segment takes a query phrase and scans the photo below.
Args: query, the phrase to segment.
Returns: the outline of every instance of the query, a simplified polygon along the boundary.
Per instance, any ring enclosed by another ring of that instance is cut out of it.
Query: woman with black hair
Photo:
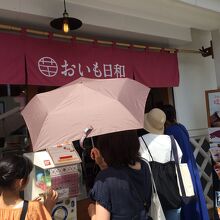
[[[93,187],[90,193],[91,199],[95,201],[95,204],[90,204],[89,209],[88,207],[89,214],[92,220],[144,220],[148,219],[147,215],[150,205],[152,189],[151,181],[151,177],[148,165],[144,161],[140,160],[139,153],[140,145],[136,131],[132,130],[128,131],[125,131],[107,134],[99,136],[97,142],[97,146],[91,150],[91,156],[99,166],[101,170],[97,176]]]
[[[169,105],[163,105],[163,106],[159,108],[165,113],[166,117],[165,130],[165,134],[169,135],[173,135],[180,147],[183,154],[182,158],[182,162],[188,164],[189,169],[191,176],[194,188],[195,193],[198,199],[194,201],[189,204],[182,207],[181,214],[181,220],[187,220],[191,219],[196,220],[209,220],[209,217],[207,208],[203,191],[195,158],[193,154],[192,148],[189,137],[189,134],[185,126],[180,123],[177,122],[176,117],[176,111],[174,107],[174,106],[167,104]]]
[[[10,156],[3,157],[0,161],[0,219],[3,220],[7,219],[8,220],[48,220],[52,219],[50,215],[52,209],[56,203],[58,196],[57,192],[53,190],[49,190],[45,199],[45,207],[41,202],[37,201],[23,201],[20,197],[20,192],[23,191],[29,180],[29,175],[33,168],[32,162],[27,158],[22,156],[14,155],[8,155]]]

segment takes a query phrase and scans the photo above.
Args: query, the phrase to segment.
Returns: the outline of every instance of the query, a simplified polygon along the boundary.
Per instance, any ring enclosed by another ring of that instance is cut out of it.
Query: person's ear
[[[27,179],[21,178],[23,179],[18,179],[15,181],[15,185],[16,189],[22,190],[26,185],[28,181]]]
[[[22,179],[16,179],[15,182],[14,186],[16,187],[14,188],[20,190],[22,187],[21,188],[22,184]]]

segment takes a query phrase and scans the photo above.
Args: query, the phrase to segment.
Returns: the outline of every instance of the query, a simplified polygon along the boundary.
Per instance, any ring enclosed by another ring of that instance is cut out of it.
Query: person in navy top
[[[145,220],[150,219],[147,214],[150,208],[152,188],[150,171],[148,165],[140,159],[139,152],[140,145],[137,134],[135,130],[128,130],[130,131],[125,131],[107,134],[99,136],[97,142],[96,147],[93,148],[91,152],[91,156],[99,166],[101,170],[97,176],[93,187],[90,192],[90,198],[95,201],[95,204],[90,204],[88,210],[91,220]]]
[[[166,115],[165,132],[165,134],[169,135],[173,135],[180,147],[183,154],[182,157],[182,162],[187,163],[189,168],[193,183],[195,193],[197,197],[196,201],[189,204],[182,207],[181,214],[181,220],[207,220],[211,219],[209,217],[207,208],[203,191],[195,158],[194,157],[191,144],[190,145],[189,134],[185,126],[180,123],[177,122],[176,117],[176,112],[175,108],[171,105],[164,105],[159,109],[163,110]]]

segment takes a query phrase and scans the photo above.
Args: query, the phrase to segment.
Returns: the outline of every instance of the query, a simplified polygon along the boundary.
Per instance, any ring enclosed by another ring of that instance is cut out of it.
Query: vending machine
[[[33,163],[34,167],[30,175],[30,179],[28,184],[24,192],[24,199],[28,200],[32,200],[40,196],[43,196],[50,187],[58,192],[58,201],[54,208],[52,212],[52,218],[55,220],[77,220],[76,209],[77,201],[77,197],[80,193],[81,166],[80,167],[81,160],[77,152],[72,144],[65,144],[45,149],[47,150],[37,152],[25,153],[24,155],[30,159]]]

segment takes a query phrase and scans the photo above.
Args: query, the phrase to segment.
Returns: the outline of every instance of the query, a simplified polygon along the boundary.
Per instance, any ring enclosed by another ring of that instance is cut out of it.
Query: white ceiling
[[[183,45],[191,41],[191,28],[208,31],[219,29],[220,25],[220,0],[66,0],[67,10],[70,16],[80,18],[84,25],[78,30],[71,33],[78,36],[93,37],[99,39],[115,40],[124,42],[141,43],[166,46],[170,46]],[[40,29],[44,30],[53,31],[49,25],[52,18],[61,17],[63,12],[63,0],[0,0],[0,23],[8,24]]]

